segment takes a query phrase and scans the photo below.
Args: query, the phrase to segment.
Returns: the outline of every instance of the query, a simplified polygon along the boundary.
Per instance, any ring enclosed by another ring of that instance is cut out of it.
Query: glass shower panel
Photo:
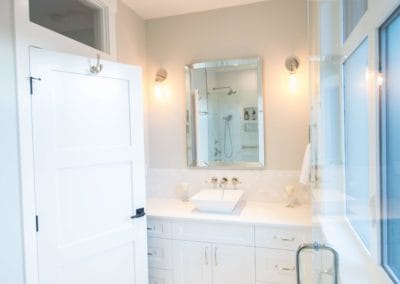
[[[382,199],[382,209],[383,213],[382,226],[382,261],[386,270],[389,274],[396,282],[400,282],[400,186],[400,100],[400,52],[400,11],[398,11],[381,30],[381,42],[382,56],[381,60],[383,72],[386,76],[386,81],[384,85],[384,91],[382,99],[382,124],[383,128],[381,140],[382,140]]]
[[[369,184],[368,181],[369,174],[368,121],[368,88],[367,84],[368,58],[368,42],[366,39],[348,58],[343,66],[344,102],[344,127],[345,149],[345,181],[346,203],[346,215],[352,226],[367,248],[369,248],[370,238]]]

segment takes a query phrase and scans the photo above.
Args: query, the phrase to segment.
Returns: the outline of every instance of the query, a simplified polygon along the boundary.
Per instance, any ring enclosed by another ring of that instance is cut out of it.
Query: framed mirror
[[[222,169],[238,169],[263,168],[265,164],[264,145],[264,119],[262,81],[262,58],[249,58],[245,59],[226,60],[198,63],[185,66],[187,95],[186,102],[186,115],[187,155],[188,167]]]

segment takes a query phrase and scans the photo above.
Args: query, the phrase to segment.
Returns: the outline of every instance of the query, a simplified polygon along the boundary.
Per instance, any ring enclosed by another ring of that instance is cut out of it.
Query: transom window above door
[[[109,44],[107,35],[108,25],[108,15],[106,5],[102,5],[102,1],[92,0],[29,0],[29,7],[30,21],[34,23],[94,48],[105,52],[109,52]]]

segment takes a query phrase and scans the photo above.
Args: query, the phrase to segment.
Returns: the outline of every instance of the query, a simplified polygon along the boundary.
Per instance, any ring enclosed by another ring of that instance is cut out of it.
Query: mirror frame
[[[263,77],[263,66],[261,57],[253,57],[249,58],[221,60],[195,63],[184,66],[185,72],[186,114],[186,153],[187,167],[193,169],[210,169],[233,170],[238,170],[265,169],[265,131],[264,127],[265,123],[264,112]],[[241,65],[255,65],[257,70],[257,78],[258,116],[259,158],[259,162],[240,162],[211,164],[207,163],[200,165],[196,158],[190,158],[196,156],[196,143],[194,142],[190,144],[191,141],[196,141],[196,135],[195,131],[190,131],[193,129],[191,116],[193,112],[191,102],[191,70],[200,69],[226,67],[236,67]],[[189,150],[191,151],[192,155],[189,155]]]

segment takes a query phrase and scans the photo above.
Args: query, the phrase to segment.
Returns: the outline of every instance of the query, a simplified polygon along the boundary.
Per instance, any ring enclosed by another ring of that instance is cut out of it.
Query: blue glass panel
[[[384,204],[383,209],[384,218],[383,222],[384,226],[383,235],[383,250],[384,264],[394,278],[400,279],[400,68],[399,70],[400,62],[400,16],[396,17],[380,32],[383,40],[383,65],[385,66],[386,82],[386,90],[384,98],[386,115],[383,121],[386,122],[384,136],[382,139],[385,148],[383,160],[385,169],[383,178],[384,184],[382,199]]]
[[[368,124],[368,94],[366,74],[368,66],[368,42],[366,39],[352,54],[344,64],[344,97],[345,119],[345,165],[346,209],[346,214],[354,229],[362,240],[367,248],[369,247],[370,237],[369,196],[369,185],[368,181],[369,173]]]

